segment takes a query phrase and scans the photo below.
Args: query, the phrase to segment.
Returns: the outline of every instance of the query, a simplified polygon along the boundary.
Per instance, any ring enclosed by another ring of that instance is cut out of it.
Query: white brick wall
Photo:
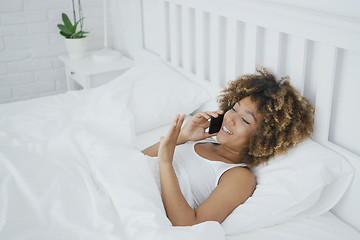
[[[65,75],[64,64],[58,60],[57,56],[66,53],[64,38],[59,33],[57,26],[61,21],[61,13],[66,12],[72,21],[72,0],[0,0],[0,103],[17,101],[66,92]],[[103,45],[103,0],[83,0],[82,2],[85,19],[84,26],[84,30],[89,31],[88,40],[88,50],[101,49]]]

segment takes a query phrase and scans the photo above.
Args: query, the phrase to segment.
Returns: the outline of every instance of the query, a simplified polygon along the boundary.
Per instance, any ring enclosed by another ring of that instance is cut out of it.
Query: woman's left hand
[[[173,159],[173,155],[177,144],[177,140],[183,123],[186,116],[185,114],[181,115],[178,114],[174,120],[166,136],[164,137],[160,137],[160,143],[158,153],[158,159],[159,163],[172,163]]]

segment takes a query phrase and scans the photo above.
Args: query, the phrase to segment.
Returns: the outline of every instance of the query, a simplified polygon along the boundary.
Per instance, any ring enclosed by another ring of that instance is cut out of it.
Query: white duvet
[[[16,103],[0,105],[0,239],[32,239],[36,240],[49,239],[171,239],[225,239],[223,230],[218,222],[207,222],[190,227],[172,227],[166,216],[161,197],[146,156],[133,148],[134,144],[133,117],[127,106],[131,84],[121,81],[85,91],[73,92]],[[119,104],[114,107],[114,100]]]

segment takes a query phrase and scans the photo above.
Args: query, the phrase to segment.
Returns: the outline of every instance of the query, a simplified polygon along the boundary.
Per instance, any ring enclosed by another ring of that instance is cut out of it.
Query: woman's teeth
[[[233,133],[224,126],[223,125],[223,130],[228,133],[232,135]]]

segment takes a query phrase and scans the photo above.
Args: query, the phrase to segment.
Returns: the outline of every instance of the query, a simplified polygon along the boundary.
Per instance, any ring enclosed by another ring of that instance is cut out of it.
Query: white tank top
[[[214,138],[210,138],[200,141],[189,141],[181,145],[178,145],[175,149],[173,164],[176,174],[178,178],[180,187],[189,205],[193,208],[195,208],[208,198],[211,193],[216,187],[222,174],[233,167],[246,167],[246,164],[230,164],[219,161],[212,161],[199,156],[194,149],[195,144],[201,142],[211,142],[218,143]],[[186,190],[185,188],[191,188]]]

